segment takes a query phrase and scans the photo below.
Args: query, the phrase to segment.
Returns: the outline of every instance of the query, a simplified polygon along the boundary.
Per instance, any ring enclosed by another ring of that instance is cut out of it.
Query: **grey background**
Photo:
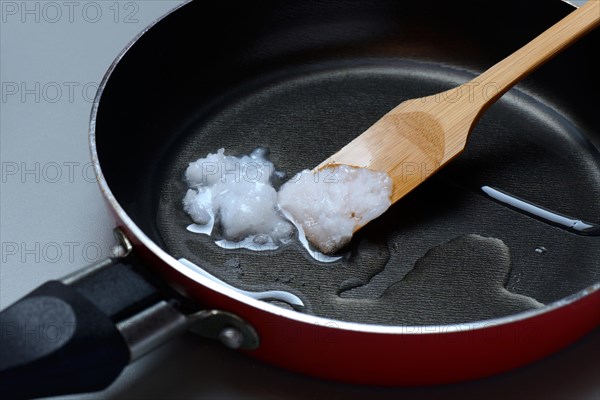
[[[108,66],[123,47],[151,21],[178,4],[179,0],[115,1],[26,1],[1,1],[0,6],[0,81],[2,85],[0,104],[0,240],[2,247],[0,273],[0,310],[45,281],[62,276],[107,255],[112,244],[112,226],[89,165],[87,134],[88,119],[95,90]],[[600,399],[600,328],[572,346],[540,362],[500,376],[463,384],[431,388],[401,389],[373,388],[339,384],[305,377],[275,368],[188,335],[174,341],[129,367],[115,383],[104,392],[83,396],[90,399],[103,398],[131,399],[137,398],[363,398],[367,396],[379,398],[466,398],[567,399]]]

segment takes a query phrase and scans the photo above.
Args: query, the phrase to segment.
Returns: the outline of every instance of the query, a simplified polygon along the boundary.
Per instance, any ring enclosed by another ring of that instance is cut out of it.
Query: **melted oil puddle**
[[[224,240],[219,240],[215,241],[216,245],[224,249],[231,250],[246,249],[257,252],[268,251],[273,251],[279,249],[279,245],[266,235],[252,235],[239,242]],[[298,239],[300,243],[309,255],[316,261],[324,263],[332,263],[341,260],[344,256],[329,256],[313,249],[306,238],[304,231],[301,225],[297,224],[286,211],[281,210],[283,215],[296,227],[298,234]],[[189,232],[211,236],[214,224],[214,218],[211,223],[206,225],[190,224],[186,228]],[[291,243],[291,240],[280,241],[284,245]]]
[[[590,236],[600,236],[600,226],[589,222],[567,216],[561,214],[547,209],[497,189],[488,186],[484,186],[480,189],[488,196],[499,203],[537,219],[541,221],[560,228],[575,234]]]
[[[299,297],[289,292],[278,290],[272,290],[259,292],[255,292],[243,290],[230,285],[216,277],[192,262],[184,258],[180,258],[178,261],[195,272],[219,284],[227,287],[247,296],[251,297],[258,300],[267,301],[279,301],[287,304],[294,309],[298,309],[304,307],[304,304]]]
[[[356,319],[366,323],[378,323],[402,325],[428,325],[462,323],[500,317],[542,307],[542,303],[531,297],[509,291],[506,286],[512,267],[510,250],[501,239],[470,234],[457,237],[447,242],[433,247],[417,260],[411,270],[401,279],[377,290],[361,291],[349,290],[340,294],[339,307],[351,308]]]

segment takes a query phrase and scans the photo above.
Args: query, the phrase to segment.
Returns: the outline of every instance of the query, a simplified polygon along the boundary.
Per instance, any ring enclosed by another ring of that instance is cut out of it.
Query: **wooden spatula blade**
[[[523,47],[473,80],[449,91],[422,98],[405,101],[384,116],[361,135],[319,165],[316,169],[322,169],[332,164],[343,164],[385,172],[392,178],[394,184],[391,199],[393,204],[433,174],[440,168],[463,151],[469,135],[475,124],[484,111],[516,83],[531,72],[600,24],[600,0],[589,0],[585,5],[567,16]]]

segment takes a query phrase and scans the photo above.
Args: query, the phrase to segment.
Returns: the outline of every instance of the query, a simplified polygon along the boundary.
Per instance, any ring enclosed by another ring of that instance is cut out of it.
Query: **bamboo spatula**
[[[392,204],[397,201],[463,151],[470,133],[482,113],[517,82],[600,24],[600,0],[589,0],[585,5],[570,14],[523,47],[476,78],[456,88],[431,96],[405,101],[388,113],[363,133],[336,153],[321,163],[315,170],[319,170],[331,165],[343,164],[387,172],[393,180]]]

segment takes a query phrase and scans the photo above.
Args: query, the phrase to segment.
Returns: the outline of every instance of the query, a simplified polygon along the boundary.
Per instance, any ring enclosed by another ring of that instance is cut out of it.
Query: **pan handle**
[[[0,313],[1,338],[0,343],[0,393],[7,398],[28,398],[100,390],[109,385],[129,362],[129,350],[125,341],[110,318],[101,311],[74,288],[57,281],[50,281],[39,287],[19,301]]]
[[[3,398],[27,398],[103,390],[117,377],[128,363],[168,336],[185,330],[185,317],[161,298],[155,285],[122,260],[109,260],[86,268],[83,272],[60,281],[49,281],[0,313],[0,393]],[[140,317],[144,324],[144,330],[139,328]],[[154,324],[148,329],[148,320]]]

